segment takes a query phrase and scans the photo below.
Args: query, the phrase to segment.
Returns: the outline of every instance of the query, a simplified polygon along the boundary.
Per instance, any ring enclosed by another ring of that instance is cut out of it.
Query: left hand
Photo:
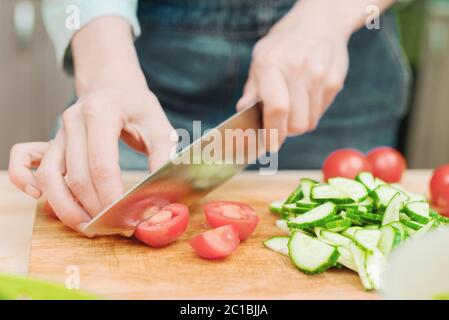
[[[244,89],[244,93],[237,105],[237,110],[242,110],[255,100],[260,100],[264,103],[263,114],[264,127],[268,130],[273,129],[278,129],[278,141],[267,141],[267,149],[271,151],[277,151],[287,136],[299,135],[314,130],[317,126],[320,118],[343,87],[348,69],[348,42],[351,33],[344,20],[344,16],[337,16],[329,3],[333,2],[315,0],[313,1],[301,1],[282,19],[255,45],[249,75]]]

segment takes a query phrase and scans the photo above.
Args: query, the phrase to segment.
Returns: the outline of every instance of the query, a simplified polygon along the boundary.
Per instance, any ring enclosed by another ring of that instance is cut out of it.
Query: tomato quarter
[[[372,170],[373,175],[379,178],[388,183],[392,183],[399,182],[401,179],[403,174],[407,167],[407,163],[405,159],[400,152],[390,147],[379,147],[372,150],[367,154],[367,158],[370,163]]]
[[[365,171],[371,171],[371,167],[364,154],[356,150],[352,149],[342,149],[332,152],[325,160],[322,168],[324,180],[326,181],[330,178],[337,177],[343,177],[351,179],[355,179],[358,173]]]
[[[205,204],[203,207],[207,221],[211,227],[215,228],[227,225],[233,225],[236,229],[239,235],[240,240],[244,240],[253,233],[258,224],[259,219],[254,210],[248,205],[240,202],[232,201],[215,201]]]
[[[431,200],[435,205],[438,201],[439,195],[441,191],[445,188],[449,188],[449,164],[445,164],[435,169],[432,175],[432,177],[430,183]]]
[[[218,228],[207,231],[189,240],[190,245],[200,257],[207,259],[216,259],[223,258],[229,255],[236,250],[240,242],[238,233],[236,228],[232,225],[226,225]]]
[[[169,244],[177,239],[187,228],[189,219],[189,210],[185,205],[173,203],[164,207],[158,212],[154,214],[148,219],[139,224],[134,234],[138,240],[152,247],[161,247]]]

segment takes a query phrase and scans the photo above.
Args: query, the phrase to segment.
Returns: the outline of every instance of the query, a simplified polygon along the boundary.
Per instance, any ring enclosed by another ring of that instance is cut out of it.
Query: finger
[[[309,89],[310,104],[309,123],[307,129],[309,131],[315,130],[318,125],[320,119],[323,112],[324,106],[323,108],[324,97],[325,91],[321,85],[316,84]]]
[[[91,178],[89,167],[87,149],[87,137],[85,124],[78,105],[75,105],[65,111],[63,115],[63,122],[64,136],[66,144],[66,179],[69,189],[76,199],[80,202],[83,207],[92,217],[99,213],[102,208],[100,200]]]
[[[40,166],[36,172],[36,182],[41,189],[43,194],[54,210],[59,219],[65,224],[75,230],[82,231],[82,226],[90,220],[90,216],[83,209],[74,199],[64,179],[65,167],[65,150],[63,133],[60,131],[43,158]]]
[[[41,196],[41,192],[37,186],[33,172],[31,171],[34,167],[38,166],[43,156],[47,151],[50,145],[48,142],[31,142],[27,143],[17,144],[12,147],[10,154],[9,166],[8,170],[10,179],[13,184],[26,193],[36,199]]]
[[[280,147],[286,138],[288,130],[288,123],[289,105],[290,103],[287,85],[283,76],[279,70],[271,68],[261,68],[256,72],[256,76],[258,95],[264,104],[263,111],[263,118],[264,128],[268,131],[267,138],[265,142],[268,151],[272,152],[276,152]],[[271,139],[274,137],[270,134],[275,134],[278,139]]]
[[[249,107],[254,104],[257,100],[257,88],[256,83],[254,77],[250,71],[250,73],[248,79],[244,87],[243,95],[239,100],[237,103],[236,107],[237,111],[241,111]]]
[[[122,127],[120,117],[114,112],[110,110],[92,110],[85,114],[85,118],[87,131],[87,145],[90,175],[100,200],[102,207],[107,206],[123,194],[123,186],[119,164],[119,158],[118,141]]]
[[[306,132],[309,126],[310,108],[310,102],[308,93],[305,85],[297,80],[297,78],[291,77],[288,82],[290,100],[291,106],[290,110],[288,128],[288,132],[289,136],[294,136],[302,134]]]

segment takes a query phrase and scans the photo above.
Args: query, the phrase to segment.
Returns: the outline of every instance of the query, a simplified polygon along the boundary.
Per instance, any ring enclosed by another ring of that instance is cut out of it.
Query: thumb
[[[175,130],[171,129],[168,133],[163,135],[159,135],[155,140],[154,137],[151,143],[151,148],[149,148],[148,159],[148,168],[151,173],[158,169],[166,162],[169,160],[176,154],[178,142],[178,136]]]

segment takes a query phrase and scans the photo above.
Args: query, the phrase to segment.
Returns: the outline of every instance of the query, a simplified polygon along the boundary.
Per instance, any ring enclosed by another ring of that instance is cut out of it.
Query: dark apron
[[[193,120],[201,120],[203,129],[214,127],[235,112],[235,104],[241,96],[251,60],[251,52],[255,43],[266,34],[270,27],[286,13],[296,1],[289,0],[140,0],[138,14],[143,33],[136,43],[140,62],[150,87],[160,101],[174,127],[191,130]],[[410,79],[410,73],[398,41],[398,33],[395,13],[391,10],[381,16],[381,30],[369,30],[364,28],[353,34],[349,44],[350,66],[344,88],[321,120],[317,130],[302,136],[287,139],[279,154],[279,169],[311,169],[320,167],[324,158],[332,151],[339,148],[355,148],[365,152],[378,145],[395,145],[399,123],[404,114]],[[135,153],[121,143],[121,166],[125,169],[145,169],[148,163],[143,155]]]

